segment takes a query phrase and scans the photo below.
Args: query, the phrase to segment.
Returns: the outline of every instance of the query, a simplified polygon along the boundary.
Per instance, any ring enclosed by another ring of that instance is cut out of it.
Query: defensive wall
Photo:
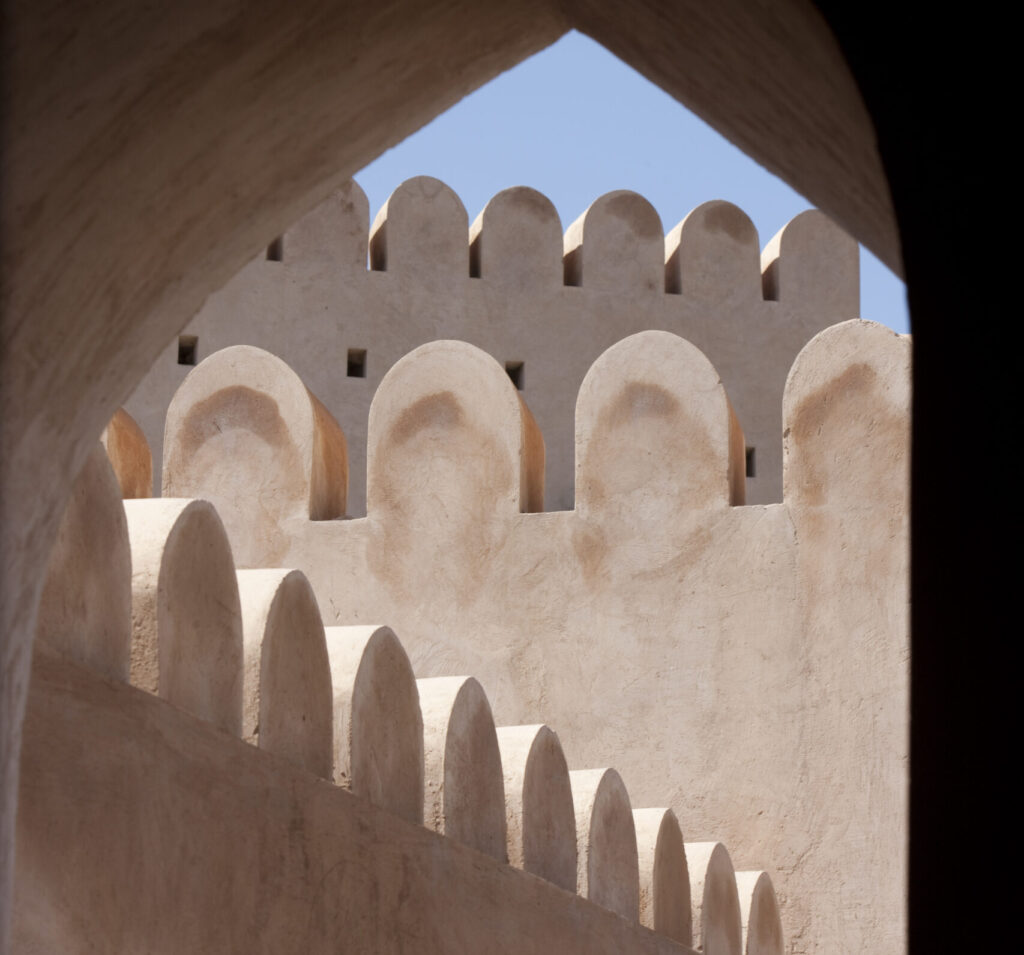
[[[207,500],[164,498],[122,500],[123,489],[148,466],[140,434],[123,414],[116,417],[75,483],[48,569],[35,648],[20,780],[14,942],[16,952],[451,952],[684,953],[697,949],[717,955],[782,955],[782,923],[768,872],[735,870],[726,847],[717,841],[684,842],[678,818],[669,807],[635,809],[621,776],[612,768],[570,770],[557,734],[546,725],[497,726],[482,684],[467,676],[417,678],[399,637],[387,626],[325,626],[309,581],[298,569],[236,569],[225,527]]]
[[[637,333],[606,350],[586,373],[575,403],[575,509],[544,512],[544,442],[536,421],[502,365],[473,345],[445,340],[419,347],[394,365],[375,392],[367,423],[367,517],[346,519],[347,470],[358,450],[299,376],[277,357],[249,345],[224,349],[195,368],[174,397],[167,414],[162,485],[171,501],[125,502],[136,594],[97,602],[123,615],[129,598],[136,635],[157,614],[152,589],[154,558],[137,558],[134,509],[164,507],[163,529],[189,513],[222,523],[242,595],[243,633],[253,594],[287,587],[302,589],[306,639],[304,689],[281,699],[329,698],[334,678],[333,742],[278,743],[315,775],[330,776],[331,746],[351,736],[351,717],[339,713],[336,653],[319,650],[316,628],[393,626],[417,675],[472,697],[470,709],[483,710],[482,695],[455,676],[475,673],[498,725],[554,725],[567,766],[616,765],[634,803],[675,806],[687,838],[722,840],[744,868],[773,870],[789,952],[902,949],[906,817],[907,473],[909,341],[869,322],[851,321],[821,332],[798,354],[782,397],[784,500],[776,505],[743,505],[746,443],[717,370],[693,344],[662,330]],[[295,714],[270,721],[261,713],[280,662],[269,669],[266,696],[253,697],[254,665],[246,656],[241,723],[210,701],[236,700],[239,662],[197,668],[222,689],[196,694],[161,661],[175,655],[150,639],[133,638],[130,662],[107,670],[250,740],[286,736]],[[506,756],[535,730],[499,731],[500,759],[471,759],[480,776],[465,791],[497,801],[499,769],[506,777],[506,836],[499,839],[496,810],[483,837],[447,822],[430,757],[432,713],[446,712],[419,684],[426,781],[423,816],[431,827],[494,856],[523,827],[513,819]],[[141,431],[124,414],[113,419],[104,439],[122,490],[149,488],[148,453]],[[184,568],[177,606],[230,631],[229,575]],[[51,649],[63,643],[45,610],[78,605],[48,596],[39,637]],[[111,558],[69,564],[123,577],[126,570]],[[32,806],[58,781],[27,776]],[[54,791],[36,823],[44,831],[66,793]],[[388,692],[406,721],[416,722],[410,694]],[[52,867],[76,830],[72,822],[45,856]],[[105,590],[92,582],[73,591],[82,607]],[[568,865],[564,854],[544,871],[558,885]],[[391,810],[405,814],[419,799],[389,796]],[[204,586],[217,591],[216,608],[195,598]],[[335,779],[349,779],[345,757],[334,756]],[[200,661],[206,637],[178,656]],[[71,750],[85,714],[65,728]],[[122,554],[93,535],[98,554]],[[63,640],[64,654],[78,654],[76,637]],[[507,848],[509,860],[526,858],[526,848]],[[146,840],[146,823],[137,821],[133,838]],[[579,870],[576,888],[586,895],[589,882]]]
[[[348,513],[364,515],[366,422],[373,394],[388,369],[416,346],[437,339],[457,339],[475,344],[508,368],[547,441],[546,499],[549,510],[573,507],[573,403],[586,371],[603,351],[628,334],[649,329],[668,330],[692,342],[710,358],[725,384],[747,439],[747,503],[772,503],[782,500],[781,401],[785,377],[798,351],[822,328],[859,316],[859,264],[857,244],[821,213],[812,209],[794,218],[761,250],[755,226],[740,208],[718,199],[697,207],[667,234],[655,209],[642,196],[621,190],[600,197],[564,232],[552,202],[526,186],[506,190],[493,197],[471,225],[459,196],[437,179],[417,176],[398,187],[370,224],[368,199],[352,181],[291,228],[214,295],[153,366],[125,406],[147,434],[160,473],[164,413],[172,396],[193,364],[230,344],[262,346],[292,366],[341,425],[352,446]]]

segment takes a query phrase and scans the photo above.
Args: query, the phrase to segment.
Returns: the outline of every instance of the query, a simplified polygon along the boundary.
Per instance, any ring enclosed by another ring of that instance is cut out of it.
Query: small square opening
[[[177,363],[180,365],[192,366],[196,365],[198,337],[193,335],[180,335],[178,341],[178,354]]]
[[[349,349],[347,353],[347,376],[353,378],[366,378],[366,357],[367,353],[365,349]]]
[[[277,237],[268,246],[266,250],[266,258],[268,261],[283,262],[283,237]]]
[[[522,391],[524,387],[524,363],[521,361],[507,361],[505,364],[505,369],[516,389]]]
[[[756,449],[753,447],[747,447],[745,450],[746,472],[746,477],[751,478],[756,477]]]

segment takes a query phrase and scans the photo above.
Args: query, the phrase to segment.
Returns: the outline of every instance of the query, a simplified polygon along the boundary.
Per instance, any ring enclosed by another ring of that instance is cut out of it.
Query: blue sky
[[[697,205],[711,199],[726,199],[743,208],[757,227],[762,247],[787,221],[812,204],[737,149],[680,104],[588,38],[574,32],[487,84],[355,175],[368,197],[372,217],[399,183],[415,175],[431,175],[446,182],[462,198],[471,222],[494,194],[513,185],[528,185],[547,195],[556,206],[565,229],[596,197],[615,189],[631,189],[646,197],[659,212],[666,233]],[[904,284],[863,247],[861,251],[861,316],[906,333],[909,329]]]

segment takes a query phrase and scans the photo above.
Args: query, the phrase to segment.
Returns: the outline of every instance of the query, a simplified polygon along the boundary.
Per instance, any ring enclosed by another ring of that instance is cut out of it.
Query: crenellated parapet
[[[201,499],[124,500],[107,457],[99,446],[77,480],[66,523],[82,546],[69,563],[58,549],[45,590],[44,617],[27,729],[23,784],[32,793],[19,822],[18,888],[32,899],[19,904],[15,939],[23,946],[70,944],[62,926],[36,917],[59,892],[62,913],[72,913],[74,942],[110,937],[110,926],[137,904],[189,907],[188,927],[157,918],[131,944],[154,949],[200,932],[246,931],[253,915],[244,903],[227,909],[208,904],[229,881],[237,898],[258,898],[283,875],[288,897],[317,911],[332,868],[317,854],[345,831],[349,853],[374,828],[367,847],[380,860],[337,884],[331,905],[349,911],[370,893],[407,892],[410,884],[447,912],[446,892],[453,885],[471,901],[495,864],[510,872],[494,919],[532,923],[516,932],[542,949],[555,941],[568,952],[602,951],[605,937],[623,951],[689,951],[691,919],[709,939],[741,932],[740,912],[691,903],[690,872],[706,876],[700,852],[688,859],[675,813],[667,809],[635,809],[621,775],[611,768],[570,770],[558,735],[546,725],[496,726],[489,698],[478,680],[463,676],[417,677],[396,632],[385,626],[325,626],[310,580],[299,569],[235,567],[224,525],[210,503]],[[115,650],[104,650],[91,623],[56,640],[55,614],[87,586],[100,586],[106,631],[123,635]],[[446,948],[476,937],[468,909],[437,929]],[[146,851],[156,851],[169,876],[160,886],[135,877]],[[358,949],[378,946],[380,923],[362,924],[349,924],[347,940]],[[777,911],[766,876],[758,885],[752,919],[759,925]],[[273,849],[280,831],[291,841],[312,839],[299,864],[290,849]],[[261,910],[261,931],[276,932],[284,911],[277,905]],[[81,759],[94,735],[107,741],[104,759]],[[164,858],[154,846],[179,846],[189,862]],[[438,836],[428,849],[412,832],[423,824]],[[401,886],[387,875],[392,857],[403,860]],[[59,782],[74,777],[77,797],[69,806]],[[238,859],[229,876],[220,867],[224,851]],[[619,927],[609,936],[605,912],[619,916]],[[52,799],[63,799],[63,814],[46,811]],[[545,923],[574,925],[567,937]],[[135,901],[143,881],[149,894],[145,903]],[[245,453],[226,436],[234,455]],[[227,800],[231,817],[218,817]]]
[[[415,348],[384,376],[367,416],[368,510],[364,519],[344,516],[349,441],[314,393],[287,363],[254,347],[227,348],[197,366],[171,404],[166,430],[165,484],[177,497],[130,499],[133,454],[97,447],[75,484],[50,563],[39,616],[39,736],[29,727],[25,766],[122,780],[141,801],[115,828],[145,841],[141,818],[160,818],[171,844],[184,843],[212,794],[233,792],[238,814],[267,838],[267,817],[291,833],[343,831],[348,806],[369,806],[405,835],[387,851],[440,884],[470,885],[485,865],[551,884],[539,905],[597,931],[603,915],[566,914],[565,904],[622,915],[641,946],[647,930],[708,952],[779,952],[783,920],[793,936],[812,937],[818,920],[845,921],[844,936],[857,935],[861,900],[901,938],[905,776],[907,504],[909,341],[875,325],[854,320],[822,331],[796,356],[780,401],[786,499],[775,505],[744,505],[744,438],[728,391],[712,362],[694,345],[666,331],[642,331],[611,346],[587,369],[574,402],[576,508],[543,511],[544,439],[532,412],[500,363],[465,341],[437,341]],[[60,837],[32,828],[35,815],[26,809],[18,857],[36,894],[59,890],[91,912],[92,886],[116,873],[126,887],[108,905],[128,904],[135,847],[96,872],[111,819],[88,803],[107,783],[82,782],[85,801]],[[128,749],[112,763],[79,764],[83,723],[102,720]],[[289,898],[304,898],[332,866],[288,857]],[[44,804],[51,785],[28,772],[26,805]],[[403,856],[423,824],[442,842]],[[193,755],[167,774],[199,741],[208,761],[197,785]],[[257,882],[278,861],[245,856]],[[197,867],[185,867],[195,892],[208,892]],[[847,850],[850,827],[863,835],[856,859]],[[767,862],[786,891],[776,899]],[[858,759],[872,753],[868,786]],[[295,804],[306,778],[318,784]]]
[[[823,331],[798,354],[778,405],[787,497],[776,505],[743,505],[745,441],[729,391],[712,362],[694,345],[666,331],[643,331],[616,343],[594,361],[568,403],[574,412],[576,507],[569,512],[539,509],[546,446],[536,419],[500,363],[469,343],[440,340],[412,350],[384,376],[368,414],[368,515],[314,521],[303,503],[276,510],[261,491],[259,471],[287,473],[295,502],[308,501],[313,479],[261,428],[222,415],[202,424],[208,395],[236,388],[244,378],[237,348],[215,354],[194,370],[173,405],[212,441],[193,445],[200,479],[176,493],[225,501],[224,520],[238,566],[297,566],[309,577],[328,627],[390,619],[420,679],[477,674],[499,724],[555,725],[569,765],[601,765],[609,752],[641,803],[686,805],[699,830],[713,831],[754,865],[768,858],[786,880],[785,920],[806,927],[823,911],[844,912],[838,886],[856,884],[898,936],[902,907],[900,840],[905,822],[906,581],[909,341],[877,325],[853,320]],[[869,833],[871,864],[851,873],[842,833],[851,824]],[[527,858],[525,830],[515,830],[506,815],[506,835],[492,842],[511,858]],[[311,428],[308,398],[291,410],[279,402],[285,434]],[[869,788],[851,768],[867,748],[877,760]],[[168,444],[185,445],[168,422]],[[263,359],[291,381],[295,372]]]
[[[366,429],[372,399],[385,374],[418,345],[443,338],[471,342],[504,367],[527,402],[548,444],[544,494],[550,509],[570,509],[574,504],[573,400],[592,363],[626,334],[659,329],[686,339],[707,355],[725,384],[746,441],[747,502],[768,503],[782,500],[781,399],[786,374],[799,350],[821,329],[859,315],[859,269],[857,244],[817,210],[800,214],[762,248],[756,230],[744,211],[720,199],[700,205],[673,228],[667,228],[647,199],[623,190],[599,197],[566,229],[549,199],[532,189],[517,186],[495,195],[472,222],[458,195],[439,180],[419,176],[400,185],[372,219],[365,194],[351,182],[298,222],[213,297],[153,367],[127,405],[146,433],[161,473],[165,409],[193,364],[229,346],[250,345],[268,350],[292,367],[338,422],[353,447],[348,512],[361,517],[366,505]]]

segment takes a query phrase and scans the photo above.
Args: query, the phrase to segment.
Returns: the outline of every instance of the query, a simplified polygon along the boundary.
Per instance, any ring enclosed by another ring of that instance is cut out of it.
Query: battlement
[[[328,629],[389,619],[420,678],[447,688],[432,725],[458,711],[483,710],[479,692],[459,674],[476,674],[497,724],[556,726],[568,766],[602,766],[611,752],[634,800],[676,806],[690,831],[713,832],[759,871],[770,862],[784,887],[777,904],[792,935],[811,937],[841,919],[844,937],[902,938],[903,837],[905,821],[909,340],[872,323],[851,321],[823,330],[797,354],[778,402],[785,499],[776,505],[743,504],[745,440],[726,385],[711,361],[694,345],[664,330],[642,331],[610,346],[585,372],[573,404],[576,505],[572,511],[543,511],[539,492],[550,447],[525,399],[497,360],[466,342],[440,341],[418,346],[383,375],[367,415],[367,517],[315,519],[314,448],[347,442],[298,375],[283,362],[252,347],[226,348],[195,368],[170,402],[165,439],[164,492],[213,502],[224,523],[238,567],[297,567],[309,580]],[[490,854],[527,859],[527,836],[506,810],[514,800],[506,786],[505,838],[499,840],[495,799],[449,825],[467,824],[463,839]],[[473,743],[479,764],[506,762],[502,733]],[[766,922],[758,932],[773,945],[772,902],[740,902]],[[438,788],[425,818],[447,833],[445,794]],[[854,865],[842,834],[853,825],[867,842]],[[854,768],[865,750],[876,760],[869,787]],[[566,860],[560,855],[537,865],[564,881]],[[338,453],[329,484],[342,488],[350,475]],[[364,453],[349,435],[350,461]]]
[[[502,364],[528,404],[547,443],[544,496],[550,510],[574,506],[572,402],[590,365],[625,334],[658,329],[687,339],[709,357],[725,384],[746,439],[747,501],[766,504],[782,500],[781,401],[785,376],[799,350],[821,329],[859,315],[858,245],[817,210],[799,214],[761,250],[757,231],[743,211],[724,201],[704,202],[667,233],[653,207],[638,194],[622,191],[602,195],[565,231],[551,202],[535,190],[518,186],[495,195],[471,224],[459,196],[438,180],[419,176],[400,185],[371,222],[367,199],[355,183],[350,183],[293,226],[213,297],[158,361],[125,407],[144,429],[161,473],[164,417],[171,398],[194,362],[232,345],[257,345],[288,363],[339,424],[352,446],[353,459],[347,508],[352,515],[364,514],[366,429],[372,398],[386,371],[422,343],[452,338],[473,344]]]
[[[467,525],[476,533],[498,523],[508,530],[526,513],[543,511],[545,443],[532,413],[497,361],[464,341],[440,341],[423,345],[399,361],[383,378],[369,410],[366,484],[369,525],[392,523],[407,535],[447,533],[441,525]],[[234,551],[242,566],[256,566],[301,553],[305,525],[344,516],[340,506],[349,478],[344,434],[294,372],[278,359],[252,346],[235,346],[212,355],[191,373],[170,403],[165,433],[164,489],[170,495],[203,494],[229,519]],[[692,344],[668,332],[647,330],[611,346],[587,371],[575,402],[575,510],[543,518],[577,524],[649,522],[659,534],[676,517],[745,503],[744,436],[716,368]],[[895,396],[894,366],[906,362],[906,341],[871,323],[851,322],[822,331],[796,358],[784,395],[786,507],[805,506],[827,500],[874,501],[904,494],[900,462],[904,456],[906,387]],[[890,456],[877,463],[870,455],[851,471],[845,453],[881,442],[894,444]],[[357,524],[332,522],[314,532],[318,540],[358,533]],[[881,435],[874,405],[890,405]],[[840,404],[821,388],[841,386]],[[331,488],[333,507],[324,505],[325,488]],[[846,448],[829,446],[830,435]]]
[[[57,950],[90,943],[145,948],[263,950],[305,931],[304,952],[332,949],[340,932],[358,950],[389,950],[412,923],[429,950],[520,951],[523,943],[575,952],[751,951],[743,937],[772,913],[770,952],[782,954],[782,930],[771,882],[763,872],[736,872],[719,843],[683,843],[677,815],[665,808],[635,810],[621,775],[609,768],[570,771],[559,738],[547,725],[497,726],[483,685],[466,675],[417,678],[401,641],[388,626],[325,626],[310,581],[299,569],[235,569],[225,526],[207,500],[171,498],[120,501],[140,448],[109,458],[98,447],[76,484],[47,579],[26,733],[22,783],[29,793],[19,818],[16,945]],[[318,404],[296,389],[286,367],[249,354],[268,375],[238,405],[192,390],[202,414],[172,419],[191,423],[196,457],[212,442],[242,462],[249,451],[238,435],[276,444],[310,486],[319,479],[306,465],[318,442],[312,430],[296,430],[296,422],[318,420]],[[416,429],[394,405],[370,432],[414,442]],[[471,365],[473,352],[440,343],[407,364],[429,369],[441,351]],[[267,407],[268,395],[297,396],[285,416],[254,419],[247,410]],[[88,588],[93,607],[72,630],[59,622]],[[416,376],[397,368],[393,388],[417,408]],[[166,892],[135,875],[153,863],[167,866]],[[310,521],[307,494],[285,494],[280,503]],[[427,424],[474,427],[447,408]],[[394,894],[412,897],[416,915],[392,912]],[[57,892],[68,924],[44,918]],[[151,907],[189,914],[187,919],[152,918]],[[79,796],[68,806],[61,782],[71,776]],[[264,902],[270,885],[278,885],[288,904]],[[211,903],[227,886],[235,902],[227,909]],[[359,920],[367,905],[395,920]],[[144,857],[154,847],[192,861]],[[306,434],[306,454],[295,454],[294,435]],[[514,422],[520,405],[514,393],[505,414]],[[229,354],[213,365],[243,370]],[[116,799],[108,795],[113,767],[118,777]],[[367,871],[365,854],[386,856]],[[235,430],[207,427],[214,421],[232,421]],[[416,832],[421,823],[438,835],[432,840]],[[96,885],[120,887],[98,898]],[[305,861],[294,865],[297,838]],[[336,798],[335,787],[358,798]]]

